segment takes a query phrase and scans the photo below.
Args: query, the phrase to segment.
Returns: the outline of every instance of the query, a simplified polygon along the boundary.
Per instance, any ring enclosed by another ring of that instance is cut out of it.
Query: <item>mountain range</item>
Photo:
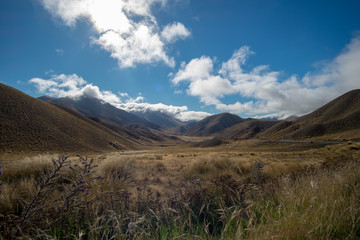
[[[90,152],[96,152],[122,150],[137,149],[143,148],[150,145],[177,142],[181,141],[176,137],[168,135],[157,130],[159,126],[135,115],[126,112],[118,109],[107,103],[103,103],[98,99],[80,99],[77,101],[69,99],[58,99],[47,97],[43,97],[37,99],[27,95],[16,89],[0,83],[0,152]],[[50,102],[43,100],[51,100]]]
[[[19,152],[95,152],[112,151],[147,148],[156,145],[175,145],[185,143],[180,139],[182,135],[190,139],[194,137],[207,137],[206,141],[193,144],[194,147],[202,147],[220,145],[228,142],[249,139],[293,140],[306,139],[351,139],[360,138],[360,90],[354,90],[346,93],[313,112],[301,117],[290,120],[267,120],[244,118],[228,113],[223,113],[210,116],[200,121],[184,123],[167,114],[160,112],[127,112],[107,103],[95,98],[84,97],[78,98],[56,98],[44,96],[37,99],[27,95],[16,89],[0,83],[0,152],[14,153]]]
[[[69,98],[53,98],[48,96],[44,96],[39,98],[44,101],[66,108],[89,117],[96,117],[101,118],[119,125],[131,128],[141,128],[146,127],[158,130],[160,129],[160,126],[151,122],[144,118],[117,108],[110,104],[95,98],[84,96],[77,99]]]
[[[301,117],[290,120],[271,120],[249,119],[243,119],[235,115],[226,113],[210,116],[200,121],[184,133],[190,136],[212,136],[218,139],[229,140],[238,140],[256,138],[264,139],[281,140],[320,139],[334,139],[338,140],[344,138],[352,139],[356,138],[360,138],[360,90],[358,89],[346,93],[335,99],[311,113]]]
[[[345,138],[360,138],[360,88],[346,93],[328,103],[311,113],[293,120],[280,122],[265,131],[260,135],[263,137],[277,139],[302,139],[324,137],[340,139],[342,135]]]
[[[97,152],[105,150],[134,149],[138,148],[139,144],[114,132],[91,120],[75,112],[71,113],[46,102],[29,96],[11,87],[1,84],[0,85],[0,152],[7,152],[56,151],[65,152],[82,151],[80,152],[93,151]]]

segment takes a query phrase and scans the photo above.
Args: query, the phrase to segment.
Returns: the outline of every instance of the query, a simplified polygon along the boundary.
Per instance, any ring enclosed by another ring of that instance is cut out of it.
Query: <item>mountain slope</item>
[[[133,149],[138,146],[136,143],[109,130],[105,130],[102,126],[96,123],[90,123],[86,119],[82,119],[53,105],[27,95],[18,90],[0,83],[0,151],[3,152],[60,152],[97,152],[121,149]]]
[[[279,122],[277,121],[255,120],[251,120],[249,121],[243,122],[227,128],[217,135],[218,138],[223,139],[231,139],[235,140],[244,139],[249,139],[255,137],[262,132]]]
[[[352,138],[360,136],[360,91],[359,89],[353,90],[344,94],[311,113],[291,121],[286,121],[280,122],[262,133],[261,136],[264,137],[278,139],[282,138],[285,139],[300,139],[324,136],[341,137],[343,133],[348,132],[346,135]]]
[[[205,118],[194,125],[184,132],[184,135],[193,136],[210,136],[214,134],[218,133],[223,130],[236,124],[243,122],[248,121],[247,119],[243,119],[236,115],[228,113],[220,113],[222,114],[213,115]]]
[[[183,123],[175,118],[161,112],[157,111],[147,111],[145,112],[131,112],[134,114],[140,117],[142,117],[155,124],[159,126],[164,129],[169,128],[175,128],[183,125]]]
[[[95,117],[100,118],[125,127],[135,128],[142,125],[154,129],[159,129],[161,127],[145,119],[117,108],[112,105],[108,103],[103,102],[99,99],[87,97],[84,96],[78,99],[66,98],[53,98],[48,96],[44,96],[39,98],[44,101],[58,105],[72,110],[82,114],[88,117]]]

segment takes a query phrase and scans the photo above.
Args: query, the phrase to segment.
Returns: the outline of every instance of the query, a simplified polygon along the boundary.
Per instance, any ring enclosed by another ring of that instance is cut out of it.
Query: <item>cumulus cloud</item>
[[[44,94],[55,97],[62,97],[79,98],[83,96],[97,98],[110,103],[120,103],[121,101],[117,96],[110,91],[102,91],[96,86],[92,84],[88,84],[83,78],[75,74],[68,75],[63,74],[59,75],[54,75],[49,79],[33,78],[28,81],[33,84],[34,84],[38,91]]]
[[[261,65],[247,71],[242,68],[247,60],[253,53],[248,46],[244,46],[234,52],[231,58],[227,61],[221,64],[218,71],[214,71],[214,62],[210,57],[204,56],[192,60],[188,63],[182,63],[178,71],[174,74],[170,74],[171,81],[176,85],[185,83],[187,87],[187,94],[198,97],[203,104],[215,106],[218,110],[251,116],[280,116],[287,117],[291,115],[302,115],[312,111],[341,94],[353,89],[360,87],[359,77],[360,75],[360,37],[355,37],[338,56],[315,73],[309,71],[303,78],[293,75],[287,79],[280,79],[280,75],[278,71],[273,71],[266,65]],[[222,103],[222,98],[226,96],[235,96],[250,100],[244,102],[238,101],[228,104]]]
[[[119,67],[123,68],[128,67],[133,67],[140,63],[145,64],[149,63],[162,62],[172,67],[175,65],[174,59],[168,56],[165,50],[167,44],[179,39],[184,39],[190,35],[189,30],[182,24],[177,22],[167,25],[162,30],[151,10],[154,5],[164,5],[168,2],[165,0],[69,0],[39,0],[42,4],[53,16],[62,20],[67,26],[74,27],[79,20],[85,20],[90,22],[96,31],[97,34],[91,42],[97,44],[110,53],[111,57],[117,59]]]
[[[176,22],[177,23],[170,24],[164,27],[163,31],[161,33],[162,38],[166,40],[168,42],[173,42],[179,39],[184,39],[191,35],[189,31],[182,23]]]
[[[90,97],[99,99],[109,103],[118,108],[130,112],[137,112],[158,111],[174,117],[182,121],[200,120],[210,115],[211,114],[205,112],[189,111],[187,106],[178,106],[168,105],[161,103],[153,104],[145,102],[145,98],[140,95],[134,98],[127,93],[122,93],[114,94],[113,92],[101,90],[99,87],[88,83],[81,77],[75,74],[68,75],[64,74],[50,76],[50,79],[33,78],[28,81],[33,84],[40,93],[55,97],[69,97],[75,99],[83,97]]]
[[[206,112],[196,111],[189,111],[187,106],[180,106],[166,105],[161,103],[153,104],[148,103],[144,102],[138,102],[126,101],[128,102],[117,104],[115,104],[115,106],[126,111],[131,112],[143,112],[152,111],[161,112],[168,115],[173,116],[178,119],[185,122],[187,121],[196,120],[200,120],[212,114],[210,114]]]

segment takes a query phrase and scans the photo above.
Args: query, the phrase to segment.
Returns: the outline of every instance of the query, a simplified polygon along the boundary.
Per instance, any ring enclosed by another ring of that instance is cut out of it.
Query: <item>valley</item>
[[[360,163],[359,89],[349,92],[309,114],[292,120],[278,120],[244,119],[234,114],[224,113],[210,116],[197,122],[182,122],[160,112],[137,114],[120,110],[109,104],[96,99],[58,99],[43,97],[36,99],[0,83],[1,96],[0,174],[0,239],[53,237],[59,239],[266,239],[276,237],[315,239],[344,238],[356,239],[360,230]]]
[[[15,0],[0,2],[0,240],[292,240],[351,240],[360,238],[360,1],[207,1],[185,0]]]

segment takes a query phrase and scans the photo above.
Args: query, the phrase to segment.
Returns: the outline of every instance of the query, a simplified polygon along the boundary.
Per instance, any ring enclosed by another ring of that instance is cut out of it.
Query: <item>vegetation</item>
[[[121,126],[114,121],[121,115],[109,110],[114,108],[102,103],[97,104],[98,109],[78,106],[76,111],[65,103],[60,107],[47,103],[0,83],[0,239],[274,239],[360,239],[360,170],[359,115],[360,90],[351,91],[310,114],[291,121],[267,121],[246,119],[230,114],[222,114],[211,116],[199,122],[181,126],[178,130],[151,130],[140,124]],[[89,158],[78,155],[34,155],[39,153],[74,152],[91,154]],[[188,135],[175,136],[171,133],[180,130]],[[153,119],[168,121],[159,115],[153,115]],[[85,114],[90,108],[98,114]],[[249,139],[242,142],[233,139]]]
[[[217,152],[196,150],[180,153],[169,149],[163,152],[139,151],[102,155],[95,158],[86,158],[76,155],[61,156],[52,160],[53,156],[48,156],[12,161],[2,161],[0,204],[0,235],[2,239],[21,238],[43,239],[47,238],[64,239],[268,239],[272,238],[303,239],[358,239],[360,235],[360,173],[359,144],[349,143],[339,146],[328,146],[321,149],[292,153],[229,151]]]

